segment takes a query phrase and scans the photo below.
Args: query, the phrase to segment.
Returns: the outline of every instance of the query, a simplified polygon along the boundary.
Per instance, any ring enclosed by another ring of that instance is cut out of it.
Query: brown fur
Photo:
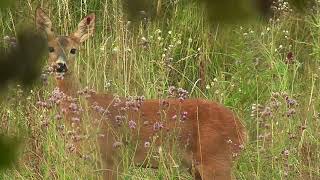
[[[194,166],[198,175],[194,178],[207,180],[212,179],[226,180],[231,178],[232,159],[233,155],[239,153],[246,140],[245,128],[238,119],[231,111],[219,104],[214,102],[202,99],[189,99],[182,101],[175,99],[168,99],[162,100],[156,99],[150,100],[146,100],[139,106],[129,107],[124,98],[121,98],[121,102],[117,102],[113,95],[107,94],[88,93],[87,98],[89,106],[98,106],[109,111],[103,115],[91,110],[89,115],[92,119],[92,126],[98,129],[103,135],[98,140],[103,164],[104,176],[106,180],[115,179],[121,170],[117,169],[117,153],[114,144],[118,140],[121,127],[115,119],[116,116],[121,115],[125,113],[127,120],[133,120],[136,124],[136,128],[130,130],[132,141],[138,143],[134,161],[138,164],[143,164],[149,150],[144,145],[145,142],[149,142],[157,135],[162,137],[155,140],[155,146],[161,147],[163,142],[169,135],[173,131],[177,132],[178,145],[183,149],[183,161],[186,166],[190,168]],[[90,37],[93,32],[95,17],[91,14],[83,19],[80,23],[76,32],[71,35],[64,38],[63,43],[61,43],[61,37],[53,37],[51,31],[48,40],[48,45],[54,47],[55,52],[49,53],[49,62],[52,63],[63,61],[68,64],[69,70],[65,74],[64,79],[57,79],[57,85],[67,96],[74,97],[78,97],[77,92],[79,85],[77,80],[72,73],[72,64],[74,56],[67,53],[73,48],[78,48],[83,41]],[[48,26],[40,27],[44,25],[51,25],[50,20],[41,9],[37,9],[36,16],[38,28],[48,30]],[[70,101],[65,100],[60,103],[60,107],[66,110],[65,115],[65,120],[70,121],[71,117],[79,115],[70,112],[68,108]],[[188,112],[184,119],[179,118],[181,112]],[[157,168],[157,161],[152,159],[151,166]],[[159,128],[155,128],[156,123],[162,123],[163,127]],[[127,108],[124,113],[118,110],[122,108]],[[77,126],[81,129],[83,125],[81,124]],[[89,23],[84,26],[85,22]],[[88,30],[84,30],[85,26]]]

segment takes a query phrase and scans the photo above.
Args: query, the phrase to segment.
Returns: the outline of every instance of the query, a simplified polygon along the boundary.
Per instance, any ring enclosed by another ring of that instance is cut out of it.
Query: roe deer
[[[217,103],[203,99],[173,99],[158,100],[160,99],[146,100],[140,99],[132,101],[127,101],[123,98],[117,98],[110,94],[100,94],[92,92],[86,92],[87,103],[94,109],[103,109],[103,113],[97,113],[97,111],[90,110],[92,126],[98,128],[103,135],[98,138],[99,151],[101,155],[101,162],[104,173],[104,179],[108,180],[117,178],[120,170],[117,169],[117,154],[114,142],[118,142],[116,135],[121,127],[126,123],[132,128],[129,131],[131,137],[137,144],[133,162],[143,165],[146,157],[149,150],[146,146],[154,137],[161,134],[161,138],[167,138],[171,132],[177,131],[177,135],[178,145],[185,148],[182,155],[184,164],[189,168],[193,166],[196,172],[195,178],[206,180],[213,179],[224,180],[231,179],[232,160],[234,155],[241,151],[246,140],[245,128],[237,117],[228,109]],[[73,73],[74,58],[81,43],[88,39],[94,33],[95,19],[95,14],[90,14],[80,21],[78,28],[75,32],[68,36],[56,36],[52,29],[52,24],[48,16],[39,7],[36,11],[36,24],[38,28],[46,33],[48,41],[49,53],[49,62],[54,64],[56,73],[63,74],[63,78],[56,78],[57,87],[68,97],[78,97],[79,82]],[[64,111],[66,120],[69,121],[74,114],[70,107],[72,100],[64,100],[60,102],[60,106]],[[159,149],[163,139],[159,138],[154,140],[153,144]],[[151,167],[157,167],[157,161],[151,160]],[[128,122],[123,120],[123,112]],[[80,128],[85,124],[78,123]]]

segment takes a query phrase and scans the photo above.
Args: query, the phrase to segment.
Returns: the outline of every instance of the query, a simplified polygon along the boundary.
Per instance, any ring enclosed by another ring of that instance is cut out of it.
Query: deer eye
[[[73,47],[70,51],[71,54],[76,54],[76,49],[74,48]]]
[[[48,47],[48,49],[50,53],[54,52],[54,48],[52,47]]]

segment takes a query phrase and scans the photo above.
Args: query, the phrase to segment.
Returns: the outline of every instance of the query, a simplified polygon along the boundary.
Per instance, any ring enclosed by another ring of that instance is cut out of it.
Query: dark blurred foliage
[[[272,4],[275,1],[273,0],[251,0],[253,3],[253,7],[257,9],[256,10],[259,16],[263,17],[267,17],[271,16],[271,8],[270,8]]]
[[[47,43],[42,35],[31,28],[25,28],[18,33],[16,43],[15,45],[14,38],[9,39],[10,46],[8,49],[2,48],[0,50],[0,91],[7,86],[10,81],[16,81],[23,86],[28,86],[32,84],[40,75],[42,67],[43,61],[41,60],[45,53],[47,49]]]
[[[0,170],[12,167],[17,159],[21,143],[19,138],[14,138],[8,137],[4,135],[0,134]]]
[[[190,4],[191,3],[195,2],[203,5],[201,7],[205,10],[208,18],[211,23],[235,23],[262,18],[267,18],[272,15],[271,8],[270,8],[274,0],[216,0],[190,0]],[[123,0],[123,4],[124,8],[127,12],[129,20],[138,20],[142,16],[147,16],[149,19],[166,18],[166,16],[159,16],[159,2],[162,3],[167,0],[158,0],[154,1],[146,0]],[[315,1],[313,0],[289,0],[289,2],[296,9],[301,11],[305,10],[308,5]]]
[[[17,82],[22,85],[22,88],[25,88],[31,85],[40,75],[43,63],[42,58],[44,56],[47,49],[47,43],[45,39],[42,35],[31,28],[25,28],[18,32],[17,39],[13,38],[5,37],[4,40],[8,42],[9,48],[0,47],[0,93],[7,90],[9,82]],[[0,170],[8,168],[12,166],[16,160],[19,151],[19,147],[21,143],[19,138],[13,138],[0,134]],[[3,96],[6,94],[0,94]],[[1,95],[0,98],[1,101]]]
[[[14,4],[15,1],[13,0],[0,0],[0,8],[5,8],[10,6]]]
[[[252,4],[252,0],[223,0],[225,1],[217,0],[199,0],[199,2],[203,3],[207,13],[208,19],[209,17],[210,22],[222,22],[231,23],[242,20],[248,19],[252,17],[255,17],[256,13],[256,10],[253,3]]]
[[[150,6],[154,5],[153,4],[153,2],[146,0],[123,0],[123,5],[128,14],[128,15],[131,20],[138,19],[139,19],[139,17],[146,15],[146,12],[150,12]]]
[[[44,56],[47,49],[47,43],[45,39],[41,34],[36,32],[35,29],[29,28],[24,28],[17,33],[17,38],[7,37],[0,37],[8,44],[6,48],[1,46],[0,48],[0,101],[5,94],[4,92],[9,88],[8,84],[11,82],[16,82],[22,85],[21,87],[25,88],[31,85],[40,75],[42,67],[42,57]],[[20,150],[21,142],[21,138],[17,137],[10,137],[4,134],[0,130],[0,170],[6,169],[12,167],[18,158],[18,154]],[[0,0],[0,8],[7,8],[15,2],[12,0]]]

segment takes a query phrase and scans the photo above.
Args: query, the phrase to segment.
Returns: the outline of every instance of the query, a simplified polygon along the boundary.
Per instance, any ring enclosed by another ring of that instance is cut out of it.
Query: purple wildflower
[[[41,101],[39,101],[35,104],[40,107],[47,108],[49,106],[47,102]]]
[[[75,103],[70,103],[69,108],[70,110],[74,112],[78,111],[78,109],[79,109],[77,104]]]
[[[135,129],[136,127],[136,122],[135,122],[132,120],[131,119],[128,123],[130,129]]]
[[[76,123],[80,123],[80,118],[76,117],[72,117],[71,120],[72,122]]]
[[[185,90],[181,88],[180,88],[176,91],[178,92],[179,100],[182,101],[188,98],[188,93],[189,95],[188,91]]]
[[[290,107],[295,106],[297,104],[296,100],[292,99],[288,97],[284,98],[286,99],[286,102],[289,108]]]
[[[69,151],[70,152],[72,153],[75,152],[76,148],[74,144],[69,144],[68,143],[67,148]]]
[[[60,90],[59,88],[55,88],[51,94],[50,98],[49,99],[50,102],[57,104],[59,104],[61,100],[65,98],[65,94],[61,91]]]
[[[169,104],[168,100],[163,100],[161,104],[161,107],[165,109],[169,107],[170,104]]]
[[[291,117],[296,113],[295,109],[289,109],[287,113],[287,117]]]
[[[115,95],[114,98],[114,102],[113,106],[115,106],[115,107],[120,105],[121,104],[121,100],[119,96],[117,95]]]
[[[162,129],[163,128],[165,127],[163,126],[162,122],[155,122],[153,126],[154,131],[157,131]]]
[[[181,120],[186,120],[187,118],[188,112],[185,111],[181,113]]]
[[[175,96],[176,92],[176,87],[174,86],[170,86],[168,91],[170,96],[173,97]]]
[[[123,116],[117,115],[116,117],[115,115],[115,120],[118,125],[121,125],[123,121],[125,118],[125,116]]]
[[[79,135],[74,135],[70,138],[74,141],[72,142],[77,142],[81,141],[82,137]]]
[[[270,117],[272,114],[271,108],[269,107],[265,107],[263,111],[261,113],[261,117]]]
[[[177,119],[177,115],[173,115],[172,118],[173,120]]]
[[[56,114],[55,117],[56,120],[61,120],[62,118],[63,117],[59,114]]]

